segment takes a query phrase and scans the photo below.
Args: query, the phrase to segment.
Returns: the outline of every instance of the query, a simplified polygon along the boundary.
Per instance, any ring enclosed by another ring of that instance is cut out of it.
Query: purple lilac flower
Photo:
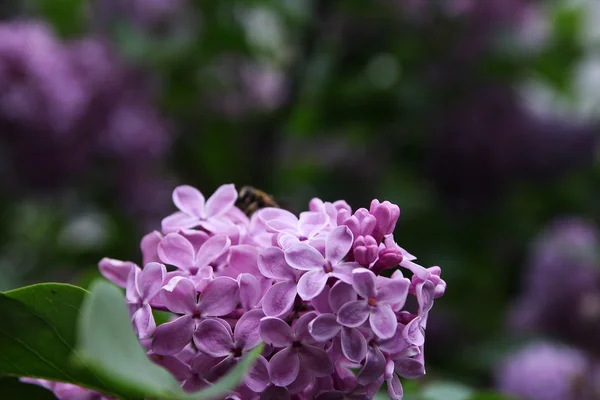
[[[600,394],[600,387],[598,383],[598,369],[586,358],[585,354],[571,347],[544,342],[536,342],[507,357],[498,367],[496,373],[497,388],[504,393],[526,400],[588,400],[597,399]]]
[[[208,385],[221,377],[249,351],[264,341],[265,349],[240,385],[228,398],[234,399],[295,398],[299,399],[372,398],[385,382],[391,399],[402,399],[402,388],[399,378],[418,378],[425,374],[424,349],[427,320],[435,299],[443,295],[446,287],[439,266],[427,268],[415,263],[415,258],[393,240],[393,231],[400,214],[398,205],[374,200],[369,209],[361,208],[353,212],[344,200],[331,203],[316,199],[311,200],[309,209],[298,217],[285,210],[265,208],[248,218],[234,205],[236,192],[233,185],[223,185],[206,201],[201,192],[189,186],[180,186],[173,192],[173,200],[179,211],[163,220],[163,232],[153,231],[143,237],[140,244],[144,266],[107,258],[100,261],[99,268],[104,276],[126,290],[133,326],[152,360],[172,373],[185,390],[192,391]],[[152,314],[153,309],[171,313],[171,320],[157,326]],[[414,314],[404,309],[408,296],[413,296],[418,306]],[[412,272],[411,279],[405,278],[398,266]],[[380,276],[387,269],[398,269],[389,277]]]
[[[522,293],[513,306],[510,318],[511,329],[519,333],[535,333],[555,336],[569,342],[576,343],[597,354],[600,352],[600,347],[597,339],[600,334],[600,240],[596,226],[589,221],[576,218],[562,218],[550,224],[533,245],[523,285]]]
[[[382,277],[376,277],[374,273],[367,269],[361,269],[353,272],[352,281],[353,288],[362,299],[346,303],[339,311],[337,321],[343,325],[349,327],[356,327],[360,326],[368,320],[370,327],[377,336],[385,339],[394,335],[396,329],[397,323],[391,304],[404,304],[410,283],[407,279],[393,279]]]
[[[156,327],[152,313],[152,309],[150,303],[153,298],[158,295],[166,275],[166,269],[164,265],[152,262],[146,265],[143,270],[136,266],[129,273],[134,275],[129,277],[127,282],[126,297],[132,316],[132,320],[141,340],[149,337],[153,334]]]
[[[298,270],[306,271],[299,280],[298,285],[298,293],[303,300],[310,300],[320,294],[330,277],[336,278],[342,281],[349,283],[353,282],[352,271],[359,266],[357,263],[343,261],[351,248],[353,240],[353,236],[350,230],[346,226],[341,226],[334,229],[327,234],[325,245],[325,257],[316,249],[305,243],[299,243],[292,246],[285,251],[285,258],[289,265]]]
[[[180,211],[173,214],[163,220],[162,224],[162,228],[165,233],[176,231],[180,229],[193,228],[200,226],[208,231],[222,227],[223,223],[219,217],[228,212],[233,206],[237,198],[237,192],[232,185],[223,185],[206,201],[201,192],[190,186],[181,186],[175,189],[173,193],[173,201]]]
[[[13,21],[0,24],[0,142],[0,149],[6,152],[6,170],[0,170],[2,188],[29,190],[49,189],[79,181],[106,160],[117,166],[114,172],[103,166],[115,178],[106,180],[114,185],[106,189],[117,191],[119,201],[136,215],[149,218],[153,213],[165,211],[155,202],[143,202],[144,209],[137,209],[135,200],[131,194],[131,187],[157,186],[163,179],[156,172],[170,145],[169,127],[150,102],[151,94],[142,89],[132,70],[121,62],[109,46],[100,39],[91,37],[69,42],[59,40],[48,26],[36,21]]]
[[[239,300],[238,283],[233,279],[226,277],[218,277],[210,281],[203,289],[201,294],[197,297],[196,286],[189,278],[179,276],[173,278],[161,291],[162,300],[168,310],[180,316],[173,320],[159,326],[155,333],[152,347],[155,353],[165,355],[176,354],[189,344],[200,319],[207,317],[225,316],[234,310]]]
[[[432,159],[433,169],[439,190],[446,194],[460,207],[474,206],[478,199],[489,198],[512,182],[520,180],[548,180],[586,165],[592,165],[598,140],[595,127],[589,124],[571,123],[554,119],[537,117],[526,110],[517,94],[498,85],[480,85],[479,91],[470,94],[447,109],[441,117],[433,145]]]

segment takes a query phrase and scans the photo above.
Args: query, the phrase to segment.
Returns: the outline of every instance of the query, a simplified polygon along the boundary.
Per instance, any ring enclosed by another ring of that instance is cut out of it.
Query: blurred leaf
[[[86,0],[29,0],[32,4],[37,12],[53,25],[54,29],[62,36],[74,36],[84,32],[85,20],[85,14]]]
[[[479,392],[470,398],[469,400],[510,400],[511,398],[501,394],[493,392]]]
[[[261,345],[252,352],[231,371],[214,385],[204,390],[191,394],[185,394],[179,386],[178,382],[164,369],[150,361],[133,331],[123,295],[117,287],[103,281],[99,281],[91,286],[91,293],[82,306],[82,316],[78,323],[79,333],[79,348],[84,359],[96,372],[113,385],[114,391],[127,396],[152,397],[166,399],[209,399],[221,396],[239,385],[245,374],[262,350]]]
[[[436,382],[428,385],[423,391],[421,396],[423,400],[469,400],[473,394],[473,389],[463,384],[452,382]]]

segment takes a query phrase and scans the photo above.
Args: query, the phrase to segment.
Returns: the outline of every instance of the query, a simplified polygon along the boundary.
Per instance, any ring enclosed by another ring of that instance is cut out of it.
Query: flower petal
[[[291,309],[294,303],[297,291],[297,284],[291,281],[285,281],[276,284],[269,288],[262,300],[263,310],[267,316],[276,317],[283,315]]]
[[[382,277],[378,277],[376,284],[377,288],[377,293],[376,298],[378,303],[392,304],[396,305],[401,304],[400,308],[403,306],[407,296],[410,284],[410,280],[406,279],[407,278],[394,279]]]
[[[301,392],[313,381],[313,376],[311,372],[306,368],[300,368],[298,375],[295,380],[291,384],[286,387],[289,393],[293,395]]]
[[[185,185],[177,187],[173,192],[172,197],[174,203],[178,209],[187,214],[199,218],[203,218],[204,214],[205,198],[199,190],[191,186]]]
[[[107,258],[103,258],[99,263],[99,269],[103,276],[118,286],[124,288],[126,287],[128,278],[130,273],[133,268],[137,267],[135,263],[130,262],[126,262],[114,259]]]
[[[240,245],[235,245],[230,247],[227,261],[228,267],[226,270],[231,270],[235,273],[227,275],[235,278],[239,273],[250,273],[260,278],[260,272],[258,268],[258,251],[256,247],[250,245],[242,244]]]
[[[190,279],[184,277],[176,276],[169,281],[167,285],[164,286],[160,292],[161,298],[166,308],[173,313],[182,314],[191,314],[195,311],[197,295],[194,284]]]
[[[370,314],[371,308],[365,300],[357,300],[346,304],[340,308],[338,312],[337,321],[341,324],[347,327],[357,327],[361,325],[368,319]]]
[[[190,366],[175,356],[163,356],[156,354],[149,354],[149,358],[155,363],[161,366],[171,373],[178,381],[183,381],[190,377],[191,373]]]
[[[243,348],[246,351],[256,347],[262,341],[260,331],[261,319],[265,316],[262,310],[253,310],[245,313],[238,321],[235,327],[234,338],[235,346]]]
[[[273,279],[283,279],[290,280],[294,279],[294,270],[286,263],[284,251],[276,247],[269,247],[268,249],[262,250],[258,256],[258,269],[265,277]]]
[[[225,252],[231,243],[230,239],[226,235],[221,234],[210,237],[206,242],[203,243],[195,257],[194,265],[199,267],[203,267],[208,265],[220,256],[225,253]]]
[[[145,235],[142,239],[140,243],[140,248],[142,252],[143,256],[143,264],[145,265],[151,262],[160,262],[159,257],[157,252],[157,248],[163,237],[161,233],[157,231],[153,231]]]
[[[284,347],[290,345],[294,339],[291,327],[281,319],[273,317],[266,317],[260,320],[260,334],[265,343],[275,347]]]
[[[191,316],[186,315],[169,322],[161,324],[155,331],[151,347],[153,352],[160,355],[175,355],[191,342],[194,328],[194,324]]]
[[[151,307],[147,304],[143,304],[142,307],[137,310],[132,317],[133,323],[136,330],[140,339],[146,339],[150,337],[154,332],[156,328],[156,324],[153,316]]]
[[[435,285],[430,281],[426,281],[416,286],[416,295],[419,306],[419,315],[427,314],[433,306],[435,291]]]
[[[349,228],[345,226],[338,226],[327,235],[326,242],[326,258],[333,264],[339,263],[348,253],[352,247],[353,235]]]
[[[219,216],[229,211],[233,206],[238,197],[238,194],[233,184],[227,184],[219,187],[206,202],[205,209],[205,214],[207,218]]]
[[[158,246],[158,253],[162,262],[175,266],[181,269],[187,270],[194,265],[194,250],[192,244],[180,234],[176,233],[170,233],[162,240]]]
[[[352,262],[347,262],[345,263],[341,263],[333,266],[333,270],[332,275],[333,276],[341,281],[349,284],[353,284],[353,271],[360,266],[358,263]]]
[[[300,213],[298,224],[298,229],[301,234],[304,238],[310,238],[314,236],[323,230],[323,228],[329,224],[329,218],[327,214],[323,212],[309,212]]]
[[[353,271],[353,287],[359,295],[365,299],[375,298],[376,294],[375,286],[376,280],[375,274],[371,271],[365,268],[360,268]]]
[[[315,269],[307,272],[299,279],[297,288],[298,294],[303,300],[307,301],[312,299],[321,293],[326,284],[329,277],[330,276],[320,269]]]
[[[256,393],[260,393],[264,391],[267,386],[271,383],[268,370],[268,361],[262,356],[258,356],[255,362],[250,369],[244,380],[245,385],[251,390]]]
[[[318,342],[325,342],[331,339],[337,335],[341,329],[341,325],[337,321],[336,316],[332,314],[322,314],[313,319],[309,324],[309,331],[312,337]]]
[[[198,326],[193,336],[196,347],[203,353],[213,357],[222,357],[230,355],[234,348],[234,346],[231,329],[227,329],[227,323],[223,324],[216,320],[207,319],[201,322]]]
[[[395,315],[390,305],[386,304],[380,304],[373,308],[369,321],[372,331],[380,338],[383,339],[391,338],[395,333],[398,323]]]
[[[126,289],[126,299],[129,304],[137,304],[141,300],[141,296],[139,292],[137,282],[138,284],[139,277],[141,273],[141,269],[139,267],[135,266],[130,272],[129,276],[127,280]]]
[[[299,348],[298,353],[302,366],[311,372],[316,377],[322,377],[330,375],[333,373],[333,365],[327,353],[323,350],[310,345],[304,345]]]
[[[322,268],[325,264],[325,259],[317,250],[305,243],[299,243],[289,247],[285,252],[285,258],[288,264],[294,268],[307,271],[316,268]]]
[[[274,355],[271,359],[268,366],[270,378],[274,385],[281,386],[283,387],[291,384],[297,378],[300,367],[300,363],[299,358],[295,351],[290,347],[286,347]]]
[[[401,383],[398,377],[395,373],[392,373],[390,377],[386,379],[388,396],[389,396],[391,400],[402,400],[403,396],[403,388]]]
[[[367,343],[365,338],[357,329],[353,328],[346,328],[346,327],[342,329],[341,338],[341,345],[342,351],[345,357],[351,361],[359,363],[365,358],[367,351]]]
[[[321,314],[329,314],[333,313],[329,303],[329,296],[331,289],[330,287],[326,285],[320,294],[311,300],[311,305]]]
[[[176,212],[162,219],[161,226],[162,232],[165,234],[176,232],[181,229],[187,229],[197,227],[200,221],[197,217],[189,215],[183,212]]]
[[[288,221],[284,220],[275,219],[266,222],[267,231],[271,232],[286,233],[290,235],[298,235],[297,228],[297,220],[292,220]]]
[[[199,306],[203,316],[222,316],[230,313],[235,309],[239,300],[239,289],[237,281],[228,277],[218,277],[208,283],[202,292],[199,299]]]
[[[243,273],[239,275],[238,281],[239,285],[240,302],[244,310],[250,310],[257,304],[260,299],[261,293],[260,286],[258,280],[252,275],[247,273]]]
[[[408,349],[407,344],[402,336],[402,332],[405,326],[398,322],[396,329],[396,331],[393,336],[387,339],[383,339],[379,340],[379,348],[384,352],[391,354],[397,354],[401,352],[406,352]]]
[[[142,298],[148,301],[158,294],[163,284],[167,272],[164,265],[156,262],[148,263],[141,272],[137,281],[138,290]]]
[[[303,315],[294,322],[293,327],[293,331],[294,337],[296,341],[304,341],[309,342],[313,340],[309,332],[309,326],[310,322],[316,318],[317,316],[316,312],[308,312]]]
[[[365,363],[363,367],[360,371],[357,376],[358,383],[362,385],[366,385],[375,381],[381,377],[385,373],[386,360],[384,356],[378,348],[373,347],[369,346],[366,357]]]
[[[282,221],[295,226],[298,222],[298,218],[293,213],[285,209],[270,207],[269,207],[258,210],[256,213],[257,219],[259,219],[265,226],[267,222],[275,220]]]
[[[300,241],[297,237],[292,234],[286,233],[287,232],[282,232],[277,235],[276,242],[281,249],[286,250],[290,247],[298,243],[300,243]]]
[[[395,370],[397,374],[404,378],[409,379],[417,379],[423,377],[425,374],[425,370],[423,362],[419,361],[418,359],[408,358],[403,358],[399,359],[395,359]]]
[[[421,327],[421,317],[416,317],[407,324],[402,333],[403,337],[406,342],[415,346],[423,346],[425,339],[424,334]]]
[[[333,286],[330,291],[328,298],[329,303],[333,313],[337,313],[342,306],[347,303],[357,300],[357,295],[355,291],[352,286],[344,282],[338,281]]]

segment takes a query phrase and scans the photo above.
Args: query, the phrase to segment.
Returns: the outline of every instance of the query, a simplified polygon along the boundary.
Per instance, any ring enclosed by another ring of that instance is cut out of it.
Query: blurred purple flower
[[[162,179],[154,173],[171,144],[167,124],[151,105],[149,93],[140,89],[132,70],[120,61],[105,42],[92,37],[70,42],[60,41],[46,25],[35,21],[13,21],[0,24],[0,147],[4,147],[9,156],[6,165],[7,171],[0,171],[2,184],[8,188],[34,190],[57,187],[70,182],[89,178],[90,171],[102,170],[113,174],[112,186],[105,189],[117,190],[119,200],[123,202],[131,199],[126,188],[140,186],[141,181],[157,182]],[[127,205],[128,209],[136,211],[135,203]],[[153,213],[164,210],[152,209]],[[144,209],[142,215],[149,211]]]
[[[597,371],[583,353],[570,347],[543,342],[537,342],[527,346],[514,354],[509,355],[498,367],[496,373],[496,383],[499,390],[506,394],[529,400],[590,400],[597,399],[600,394],[597,377]]]
[[[499,87],[480,85],[480,88],[452,106],[448,107],[440,119],[433,146],[432,158],[433,172],[439,189],[460,209],[477,206],[479,200],[489,199],[512,182],[524,180],[549,180],[585,165],[592,165],[599,136],[593,126],[541,118],[530,114],[519,100],[517,95],[509,90]]]
[[[598,354],[600,347],[597,339],[600,334],[600,242],[597,229],[590,221],[574,218],[564,218],[553,222],[541,235],[533,245],[528,266],[523,283],[523,291],[513,306],[510,323],[513,330],[522,333],[534,333],[549,334],[580,345]]]

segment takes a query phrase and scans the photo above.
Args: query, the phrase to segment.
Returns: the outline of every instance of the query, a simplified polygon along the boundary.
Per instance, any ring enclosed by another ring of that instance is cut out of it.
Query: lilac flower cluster
[[[553,222],[534,243],[524,281],[523,290],[513,307],[510,317],[511,328],[518,333],[533,333],[550,335],[580,346],[596,354],[600,354],[600,347],[597,339],[600,334],[600,255],[600,240],[596,226],[589,221],[577,218],[562,218]]]
[[[361,208],[353,212],[345,201],[327,202],[315,198],[299,217],[283,209],[263,208],[249,218],[234,205],[238,195],[233,185],[222,185],[207,201],[196,188],[181,185],[173,193],[173,200],[179,211],[162,220],[162,232],[152,231],[141,240],[144,269],[132,263],[105,258],[98,264],[104,276],[125,289],[133,325],[150,358],[167,369],[190,391],[210,385],[233,366],[250,350],[264,341],[265,350],[232,398],[254,399],[263,398],[336,399],[348,394],[351,398],[372,398],[385,380],[391,399],[402,399],[402,388],[399,377],[416,378],[425,374],[423,351],[426,322],[435,298],[442,296],[446,286],[439,267],[424,268],[414,262],[415,258],[396,244],[392,234],[400,214],[398,205],[373,200],[369,209]],[[170,321],[158,325],[153,316],[155,309],[172,313]],[[411,313],[403,308],[409,294],[416,297],[419,309]],[[397,269],[387,278],[381,273],[399,266],[411,272],[410,280]]]
[[[530,344],[510,355],[504,360],[496,371],[496,383],[499,390],[506,394],[527,400],[588,400],[597,399],[600,394],[600,369],[589,361],[584,353],[578,350],[567,346],[542,341]]]
[[[38,21],[13,21],[0,23],[0,151],[5,155],[0,162],[1,189],[53,187],[89,172],[106,160],[127,174],[115,174],[115,185],[125,187],[159,181],[154,170],[161,162],[170,145],[171,140],[166,123],[148,100],[150,96],[136,83],[131,69],[124,65],[104,41],[91,37],[65,42],[59,40],[48,26]]]

